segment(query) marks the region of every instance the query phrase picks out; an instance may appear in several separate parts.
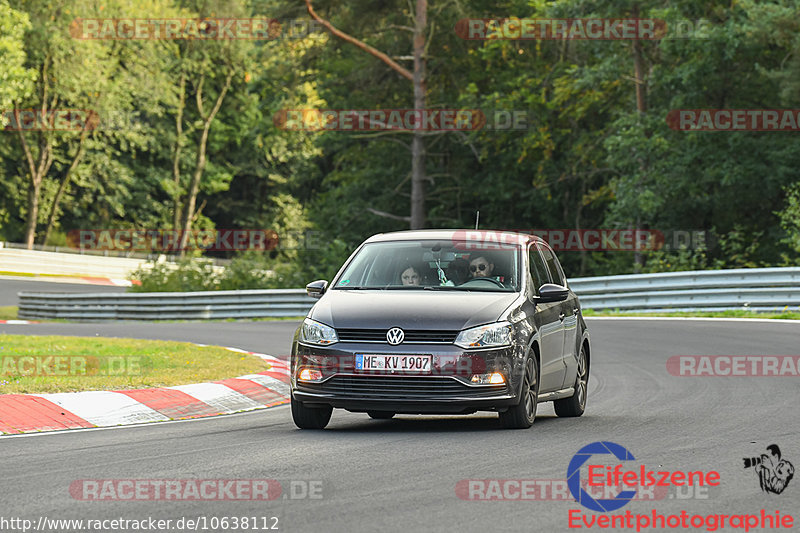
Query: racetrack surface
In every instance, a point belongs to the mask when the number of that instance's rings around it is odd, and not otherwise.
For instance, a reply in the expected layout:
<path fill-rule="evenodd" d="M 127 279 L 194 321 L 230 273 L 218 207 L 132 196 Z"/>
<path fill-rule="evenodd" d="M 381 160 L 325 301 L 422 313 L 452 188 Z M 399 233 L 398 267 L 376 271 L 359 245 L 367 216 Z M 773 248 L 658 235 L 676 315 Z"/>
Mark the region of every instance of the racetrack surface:
<path fill-rule="evenodd" d="M 455 493 L 456 484 L 463 479 L 564 479 L 571 456 L 586 444 L 605 439 L 622 445 L 651 470 L 715 470 L 721 473 L 721 486 L 710 491 L 707 499 L 634 501 L 617 511 L 673 513 L 758 513 L 761 509 L 799 517 L 800 480 L 794 479 L 782 495 L 763 494 L 754 471 L 743 469 L 742 457 L 761 456 L 768 444 L 780 444 L 784 457 L 800 467 L 800 416 L 797 377 L 675 377 L 666 372 L 666 360 L 672 355 L 797 354 L 800 324 L 731 321 L 641 320 L 588 320 L 593 349 L 587 412 L 581 419 L 556 419 L 549 403 L 542 406 L 531 430 L 502 431 L 496 415 L 480 413 L 465 417 L 401 416 L 389 421 L 373 421 L 365 415 L 336 411 L 326 431 L 297 431 L 286 407 L 216 418 L 105 430 L 78 431 L 0 439 L 0 495 L 4 515 L 37 520 L 39 516 L 82 519 L 117 518 L 278 517 L 280 531 L 568 531 L 568 510 L 582 510 L 584 515 L 597 516 L 573 501 L 463 501 Z M 322 481 L 322 499 L 304 500 L 193 502 L 153 501 L 85 502 L 71 498 L 69 488 L 74 479 L 277 479 L 288 489 L 290 480 Z M 197 324 L 48 324 L 0 327 L 0 332 L 24 334 L 93 334 L 185 340 L 231 346 L 274 354 L 286 352 L 295 321 Z"/>
<path fill-rule="evenodd" d="M 293 336 L 300 321 L 288 320 L 271 321 L 201 322 L 135 322 L 65 323 L 58 322 L 23 325 L 0 324 L 0 334 L 20 334 L 131 338 L 161 340 L 171 340 L 233 347 L 249 351 L 264 353 L 288 360 Z"/>

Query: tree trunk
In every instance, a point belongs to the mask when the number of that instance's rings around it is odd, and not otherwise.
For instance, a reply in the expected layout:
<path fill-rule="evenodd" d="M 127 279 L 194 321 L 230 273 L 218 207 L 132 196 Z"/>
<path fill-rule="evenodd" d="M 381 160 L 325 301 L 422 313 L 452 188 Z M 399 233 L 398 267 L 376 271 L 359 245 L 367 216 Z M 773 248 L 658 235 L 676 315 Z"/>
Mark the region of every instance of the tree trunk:
<path fill-rule="evenodd" d="M 27 202 L 28 211 L 27 216 L 25 236 L 25 244 L 27 249 L 29 250 L 33 249 L 34 239 L 35 239 L 38 213 L 39 207 L 39 198 L 41 181 L 32 181 L 28 189 Z"/>
<path fill-rule="evenodd" d="M 173 229 L 177 231 L 180 227 L 181 206 L 180 197 L 180 180 L 181 176 L 180 171 L 180 160 L 183 138 L 183 130 L 182 126 L 183 114 L 185 106 L 185 72 L 182 72 L 180 78 L 179 93 L 179 102 L 176 117 L 176 136 L 175 147 L 173 153 L 173 181 L 174 185 L 173 200 Z"/>
<path fill-rule="evenodd" d="M 200 142 L 198 146 L 195 168 L 188 193 L 183 220 L 183 225 L 179 247 L 181 256 L 185 255 L 185 251 L 195 212 L 195 206 L 200 184 L 207 162 L 206 155 L 208 135 L 212 123 L 221 106 L 227 92 L 230 87 L 234 71 L 232 70 L 227 74 L 225 83 L 220 92 L 213 108 L 206 116 L 203 110 L 202 95 L 202 89 L 205 78 L 201 78 L 196 95 L 198 111 L 200 115 L 204 120 Z"/>
<path fill-rule="evenodd" d="M 410 229 L 421 229 L 425 227 L 426 220 L 425 199 L 426 195 L 425 190 L 425 149 L 422 129 L 415 129 L 412 141 L 412 172 L 411 195 L 411 214 Z M 425 71 L 426 61 L 424 56 L 425 50 L 425 34 L 427 23 L 427 0 L 417 0 L 416 9 L 414 40 L 414 64 L 413 77 L 414 103 L 415 109 L 423 113 L 426 108 L 426 88 Z"/>
<path fill-rule="evenodd" d="M 639 39 L 634 39 L 632 45 L 633 53 L 637 111 L 639 117 L 643 117 L 647 111 L 647 106 L 642 43 Z M 638 248 L 634 252 L 634 272 L 640 272 L 644 264 L 644 256 Z M 644 159 L 640 158 L 640 167 L 642 176 L 646 176 L 647 168 L 647 163 Z M 640 230 L 641 217 L 638 207 L 635 222 L 635 230 Z M 639 19 L 639 8 L 638 4 L 634 4 L 632 11 L 632 18 Z M 641 193 L 641 181 L 636 185 L 637 193 Z"/>
<path fill-rule="evenodd" d="M 81 161 L 84 151 L 84 143 L 89 130 L 84 128 L 81 135 L 77 152 L 65 174 L 60 184 L 59 188 L 55 197 L 48 217 L 48 221 L 46 229 L 40 244 L 46 245 L 56 219 L 58 207 L 65 193 L 75 169 Z"/>
<path fill-rule="evenodd" d="M 18 130 L 18 134 L 29 169 L 29 176 L 30 176 L 27 199 L 27 205 L 28 211 L 27 215 L 25 235 L 24 239 L 27 250 L 33 249 L 36 231 L 39 207 L 39 199 L 43 178 L 47 173 L 53 161 L 52 152 L 48 140 L 42 136 L 39 143 L 39 161 L 37 166 L 34 161 L 33 155 L 22 130 Z M 16 121 L 19 122 L 19 116 Z"/>

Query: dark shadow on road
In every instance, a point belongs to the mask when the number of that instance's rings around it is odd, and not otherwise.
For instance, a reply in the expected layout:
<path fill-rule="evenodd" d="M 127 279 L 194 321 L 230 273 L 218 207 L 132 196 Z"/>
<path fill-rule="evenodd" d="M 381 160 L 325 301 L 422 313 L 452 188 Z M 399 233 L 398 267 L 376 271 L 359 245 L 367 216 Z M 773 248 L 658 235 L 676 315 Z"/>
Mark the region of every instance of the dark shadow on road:
<path fill-rule="evenodd" d="M 423 418 L 398 416 L 389 420 L 373 420 L 364 415 L 365 419 L 362 421 L 337 424 L 334 418 L 325 431 L 339 433 L 404 433 L 423 432 L 427 433 L 436 432 L 444 433 L 486 431 L 526 431 L 524 430 L 504 430 L 498 417 L 490 415 L 478 417 L 437 417 Z M 527 431 L 534 431 L 540 425 L 548 424 L 558 417 L 551 415 L 541 415 L 536 418 L 535 424 Z"/>

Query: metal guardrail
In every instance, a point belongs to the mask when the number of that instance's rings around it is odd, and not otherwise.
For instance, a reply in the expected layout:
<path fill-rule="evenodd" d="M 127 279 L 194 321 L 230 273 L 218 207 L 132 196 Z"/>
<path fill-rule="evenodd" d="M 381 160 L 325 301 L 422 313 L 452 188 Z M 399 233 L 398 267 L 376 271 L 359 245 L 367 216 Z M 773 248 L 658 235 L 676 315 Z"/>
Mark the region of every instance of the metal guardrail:
<path fill-rule="evenodd" d="M 800 268 L 739 269 L 712 271 L 695 271 L 602 277 L 577 278 L 569 281 L 570 287 L 579 295 L 583 309 L 656 312 L 667 311 L 750 309 L 756 311 L 800 310 Z M 101 294 L 47 293 L 20 292 L 19 319 L 55 318 L 85 320 L 176 320 L 304 316 L 315 302 L 302 288 L 263 290 L 196 292 Z"/>
<path fill-rule="evenodd" d="M 746 309 L 754 311 L 781 311 L 788 307 L 797 312 L 800 308 L 800 267 L 781 268 L 735 269 L 711 271 L 693 271 L 600 277 L 578 278 L 569 281 L 570 286 L 580 297 L 582 307 L 588 309 L 654 312 L 665 311 L 687 311 L 704 310 L 713 311 Z"/>
<path fill-rule="evenodd" d="M 115 293 L 44 293 L 20 292 L 19 318 L 24 319 L 50 318 L 80 320 L 181 320 L 204 319 L 281 317 L 304 316 L 317 300 L 307 296 L 305 289 L 272 289 L 262 290 L 195 292 L 134 293 L 119 294 Z"/>

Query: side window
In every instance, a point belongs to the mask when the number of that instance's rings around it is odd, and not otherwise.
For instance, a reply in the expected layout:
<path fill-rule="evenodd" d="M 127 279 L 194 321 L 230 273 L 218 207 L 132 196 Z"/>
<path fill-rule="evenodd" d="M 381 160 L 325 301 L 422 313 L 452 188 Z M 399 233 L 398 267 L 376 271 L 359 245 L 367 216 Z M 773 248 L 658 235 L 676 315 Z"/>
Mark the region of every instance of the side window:
<path fill-rule="evenodd" d="M 565 281 L 563 272 L 553 252 L 546 246 L 542 246 L 541 248 L 544 259 L 550 273 L 550 276 L 554 283 L 560 285 L 565 285 Z"/>
<path fill-rule="evenodd" d="M 538 290 L 541 285 L 549 282 L 549 280 L 546 267 L 539 252 L 536 243 L 529 248 L 529 259 L 531 276 L 534 286 L 534 293 L 538 294 Z"/>

